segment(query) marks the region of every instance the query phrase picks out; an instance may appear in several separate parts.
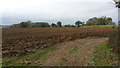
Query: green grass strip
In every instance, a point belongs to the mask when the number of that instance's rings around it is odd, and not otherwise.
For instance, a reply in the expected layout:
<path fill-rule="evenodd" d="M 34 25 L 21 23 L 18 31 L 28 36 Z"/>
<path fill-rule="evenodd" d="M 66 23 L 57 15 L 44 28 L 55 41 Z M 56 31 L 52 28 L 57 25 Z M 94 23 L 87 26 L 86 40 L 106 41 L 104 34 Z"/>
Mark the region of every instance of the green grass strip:
<path fill-rule="evenodd" d="M 46 48 L 39 50 L 38 50 L 33 53 L 28 54 L 23 56 L 19 56 L 8 58 L 4 58 L 2 61 L 2 66 L 28 66 L 28 65 L 32 66 L 36 65 L 40 65 L 44 62 L 41 61 L 47 58 L 47 55 L 45 55 L 49 52 L 52 52 L 57 50 L 57 48 L 53 47 L 48 47 L 50 48 Z M 38 61 L 36 60 L 40 60 L 39 64 L 35 64 L 34 62 Z"/>
<path fill-rule="evenodd" d="M 96 47 L 95 46 L 95 51 L 93 56 L 94 56 L 93 60 L 92 65 L 103 66 L 110 66 L 117 65 L 117 61 L 118 57 L 115 53 L 112 52 L 112 48 L 109 48 L 109 45 L 106 43 L 104 43 L 100 45 Z"/>

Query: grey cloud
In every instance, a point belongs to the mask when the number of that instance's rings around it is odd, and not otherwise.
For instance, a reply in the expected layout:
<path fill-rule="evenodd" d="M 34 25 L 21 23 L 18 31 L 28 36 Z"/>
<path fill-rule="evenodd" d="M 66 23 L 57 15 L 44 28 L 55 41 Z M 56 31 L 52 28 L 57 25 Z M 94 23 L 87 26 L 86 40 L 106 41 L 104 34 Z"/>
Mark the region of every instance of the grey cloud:
<path fill-rule="evenodd" d="M 26 20 L 37 21 L 45 21 L 50 23 L 55 22 L 57 22 L 59 20 L 63 22 L 65 23 L 63 24 L 75 24 L 73 23 L 77 20 L 80 20 L 85 22 L 86 21 L 91 17 L 95 17 L 94 16 L 98 17 L 103 16 L 107 16 L 112 17 L 115 22 L 117 22 L 117 12 L 116 12 L 117 10 L 111 2 L 72 2 L 74 3 L 70 2 L 66 2 L 58 3 L 53 2 L 53 3 L 40 4 L 41 5 L 37 4 L 31 4 L 30 6 L 30 4 L 20 8 L 14 9 L 7 11 L 7 8 L 3 13 L 3 24 L 9 24 L 18 23 L 22 21 L 28 21 Z"/>

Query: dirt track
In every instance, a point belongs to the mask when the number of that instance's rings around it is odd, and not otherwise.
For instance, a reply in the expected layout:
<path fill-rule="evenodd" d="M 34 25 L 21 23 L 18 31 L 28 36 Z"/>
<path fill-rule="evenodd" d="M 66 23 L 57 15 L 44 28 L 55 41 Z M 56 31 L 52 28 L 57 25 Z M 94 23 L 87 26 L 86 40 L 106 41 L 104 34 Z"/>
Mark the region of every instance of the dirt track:
<path fill-rule="evenodd" d="M 67 65 L 67 66 L 71 65 L 69 66 L 86 66 L 91 65 L 92 61 L 92 58 L 94 57 L 92 57 L 94 49 L 95 46 L 99 45 L 103 42 L 107 41 L 109 39 L 107 38 L 85 38 L 83 39 L 78 39 L 74 41 L 64 42 L 60 44 L 59 43 L 56 47 L 59 49 L 56 51 L 51 53 L 51 52 L 48 53 L 47 58 L 44 62 L 43 66 L 62 66 L 60 65 L 64 66 Z"/>

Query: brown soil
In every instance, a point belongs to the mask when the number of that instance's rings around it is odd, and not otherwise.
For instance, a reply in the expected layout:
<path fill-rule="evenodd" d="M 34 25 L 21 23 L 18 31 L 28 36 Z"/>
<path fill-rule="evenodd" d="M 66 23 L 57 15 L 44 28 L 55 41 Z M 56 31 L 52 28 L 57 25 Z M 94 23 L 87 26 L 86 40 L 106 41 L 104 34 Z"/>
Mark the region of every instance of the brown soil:
<path fill-rule="evenodd" d="M 108 37 L 109 34 L 113 31 L 115 31 L 115 29 L 111 28 L 103 28 L 99 27 L 87 28 L 66 28 L 68 27 L 64 28 L 64 27 L 62 28 L 57 27 L 53 28 L 3 28 L 2 31 L 2 56 L 3 58 L 7 57 L 16 56 L 17 54 L 20 55 L 24 55 L 35 51 L 36 50 L 41 49 L 52 46 L 58 44 L 62 42 L 72 41 L 72 40 L 84 38 L 89 37 Z M 72 43 L 71 44 L 72 46 Z"/>
<path fill-rule="evenodd" d="M 94 51 L 94 47 L 101 44 L 101 43 L 106 41 L 109 39 L 107 38 L 86 38 L 82 39 L 78 39 L 74 41 L 64 42 L 55 46 L 60 49 L 56 50 L 58 51 L 48 53 L 47 59 L 44 61 L 43 66 L 59 66 L 63 65 L 61 66 L 67 66 L 65 65 L 70 66 L 86 66 L 91 65 L 92 61 L 92 57 L 93 59 L 92 55 Z M 76 47 L 77 49 L 73 52 L 75 53 L 69 53 L 71 54 L 67 53 L 72 49 Z"/>

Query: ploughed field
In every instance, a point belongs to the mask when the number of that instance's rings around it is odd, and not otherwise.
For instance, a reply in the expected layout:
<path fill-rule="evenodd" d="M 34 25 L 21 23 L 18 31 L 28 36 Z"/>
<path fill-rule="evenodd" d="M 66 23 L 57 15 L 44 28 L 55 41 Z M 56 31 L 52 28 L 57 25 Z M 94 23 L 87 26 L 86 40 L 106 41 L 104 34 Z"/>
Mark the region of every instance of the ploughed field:
<path fill-rule="evenodd" d="M 50 27 L 48 28 L 3 28 L 2 31 L 2 56 L 4 57 L 20 55 L 24 55 L 28 53 L 34 52 L 35 50 L 49 47 L 62 42 L 66 41 L 70 41 L 81 38 L 92 37 L 94 36 L 99 37 L 105 37 L 109 36 L 110 33 L 116 30 L 112 28 L 102 27 L 103 28 L 99 27 L 93 27 L 79 28 L 69 27 L 71 28 L 65 27 L 56 27 L 50 28 Z"/>

